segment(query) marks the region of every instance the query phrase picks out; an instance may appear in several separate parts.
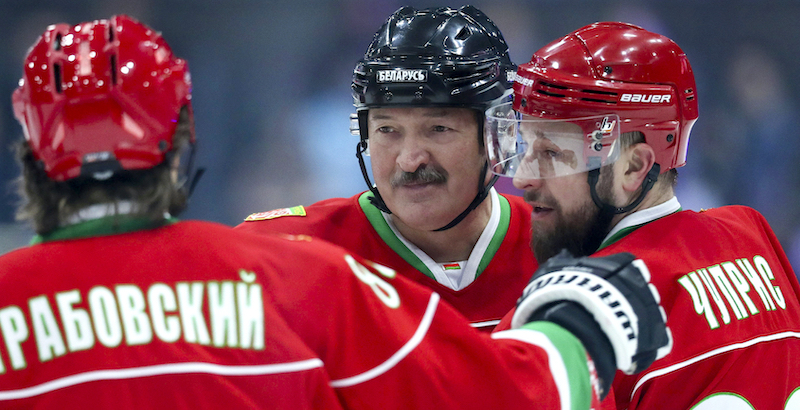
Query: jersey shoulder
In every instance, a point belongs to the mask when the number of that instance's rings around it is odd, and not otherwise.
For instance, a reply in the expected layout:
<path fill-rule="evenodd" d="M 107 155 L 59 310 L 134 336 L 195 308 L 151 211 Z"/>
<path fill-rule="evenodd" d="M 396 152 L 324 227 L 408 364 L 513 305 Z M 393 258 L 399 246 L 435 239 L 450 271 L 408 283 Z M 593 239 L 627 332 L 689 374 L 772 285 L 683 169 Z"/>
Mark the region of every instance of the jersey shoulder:
<path fill-rule="evenodd" d="M 279 208 L 266 211 L 255 212 L 248 215 L 243 222 L 253 222 L 266 221 L 284 217 L 312 217 L 319 214 L 334 212 L 343 208 L 357 204 L 357 199 L 360 194 L 353 197 L 345 198 L 331 198 L 322 200 L 308 206 L 300 205 L 284 208 Z"/>
<path fill-rule="evenodd" d="M 271 232 L 278 232 L 292 234 L 300 234 L 319 235 L 332 230 L 338 226 L 348 226 L 361 219 L 366 220 L 360 208 L 358 201 L 358 195 L 347 198 L 332 198 L 323 200 L 307 206 L 300 205 L 287 208 L 282 208 L 249 214 L 235 229 L 256 233 Z"/>
<path fill-rule="evenodd" d="M 728 220 L 735 222 L 750 220 L 759 224 L 763 224 L 767 221 L 760 212 L 750 207 L 741 205 L 729 205 L 720 207 L 706 209 L 702 209 L 696 214 L 701 217 L 712 218 L 720 220 Z"/>

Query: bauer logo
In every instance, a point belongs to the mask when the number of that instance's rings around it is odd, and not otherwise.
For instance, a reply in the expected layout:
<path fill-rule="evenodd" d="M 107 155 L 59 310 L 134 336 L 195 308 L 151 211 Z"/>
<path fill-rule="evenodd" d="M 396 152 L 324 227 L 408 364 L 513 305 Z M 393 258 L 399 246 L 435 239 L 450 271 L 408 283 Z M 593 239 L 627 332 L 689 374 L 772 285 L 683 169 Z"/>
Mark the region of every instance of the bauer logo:
<path fill-rule="evenodd" d="M 517 74 L 514 79 L 517 83 L 521 84 L 521 85 L 530 87 L 534 84 L 534 80 L 529 78 L 524 77 Z"/>
<path fill-rule="evenodd" d="M 671 95 L 669 94 L 658 95 L 648 94 L 623 94 L 620 98 L 620 102 L 647 103 L 669 103 L 671 100 Z"/>
<path fill-rule="evenodd" d="M 427 82 L 427 70 L 404 70 L 379 70 L 377 73 L 377 83 L 420 83 Z"/>

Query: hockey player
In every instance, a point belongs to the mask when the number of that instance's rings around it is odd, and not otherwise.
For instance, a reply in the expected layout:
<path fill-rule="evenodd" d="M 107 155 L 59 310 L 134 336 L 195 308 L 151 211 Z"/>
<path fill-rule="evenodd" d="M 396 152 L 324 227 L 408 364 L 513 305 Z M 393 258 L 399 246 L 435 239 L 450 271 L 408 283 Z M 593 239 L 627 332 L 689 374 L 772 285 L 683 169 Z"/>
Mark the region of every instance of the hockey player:
<path fill-rule="evenodd" d="M 483 141 L 483 111 L 495 102 L 510 101 L 514 65 L 510 60 L 502 34 L 488 17 L 472 6 L 459 8 L 435 8 L 419 10 L 409 7 L 400 8 L 379 28 L 363 59 L 356 65 L 352 86 L 356 114 L 352 120 L 352 131 L 361 138 L 356 151 L 369 190 L 353 197 L 328 199 L 306 207 L 300 206 L 252 214 L 237 228 L 252 232 L 281 232 L 317 236 L 334 242 L 358 254 L 397 270 L 401 274 L 436 291 L 480 329 L 490 330 L 510 310 L 537 264 L 528 249 L 530 209 L 520 197 L 500 195 L 492 187 L 495 180 L 488 171 Z M 369 153 L 373 185 L 364 158 Z"/>
<path fill-rule="evenodd" d="M 159 33 L 124 15 L 105 20 L 49 27 L 28 53 L 20 86 L 13 95 L 14 110 L 27 138 L 18 145 L 23 170 L 20 215 L 32 223 L 38 235 L 33 245 L 0 256 L 0 406 L 4 409 L 154 409 L 197 408 L 334 409 L 340 408 L 421 409 L 523 408 L 588 409 L 605 387 L 592 387 L 593 364 L 645 368 L 669 342 L 656 294 L 651 294 L 646 267 L 627 253 L 607 258 L 564 259 L 540 273 L 521 299 L 520 309 L 530 320 L 515 330 L 490 335 L 473 330 L 467 321 L 431 290 L 324 241 L 306 236 L 255 236 L 213 223 L 173 219 L 186 204 L 191 166 L 183 167 L 195 141 L 191 103 L 191 83 L 186 62 L 176 58 Z M 582 275 L 596 292 L 551 279 L 565 275 Z M 632 328 L 637 333 L 629 340 L 630 323 L 619 319 L 619 311 L 637 319 Z M 581 321 L 571 320 L 575 311 L 593 315 Z M 554 302 L 561 310 L 543 309 Z"/>
<path fill-rule="evenodd" d="M 674 194 L 678 168 L 685 164 L 690 130 L 699 113 L 693 72 L 684 52 L 669 38 L 624 23 L 597 23 L 582 28 L 541 48 L 517 73 L 513 106 L 521 120 L 506 106 L 492 109 L 487 116 L 489 150 L 495 172 L 511 176 L 533 208 L 533 250 L 541 262 L 565 248 L 574 254 L 602 256 L 620 252 L 633 252 L 647 264 L 666 310 L 675 341 L 672 353 L 646 371 L 634 376 L 620 375 L 613 384 L 618 409 L 800 409 L 800 308 L 797 278 L 771 228 L 756 210 L 740 206 L 727 206 L 698 212 L 683 210 Z"/>

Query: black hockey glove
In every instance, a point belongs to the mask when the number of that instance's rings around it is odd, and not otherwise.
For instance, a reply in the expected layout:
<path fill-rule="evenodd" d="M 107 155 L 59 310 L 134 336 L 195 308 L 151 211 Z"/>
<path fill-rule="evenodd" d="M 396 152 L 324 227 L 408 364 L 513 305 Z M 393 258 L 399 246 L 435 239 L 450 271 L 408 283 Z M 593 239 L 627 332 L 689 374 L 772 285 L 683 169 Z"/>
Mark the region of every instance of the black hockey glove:
<path fill-rule="evenodd" d="M 638 373 L 671 351 L 672 339 L 657 289 L 650 282 L 650 274 L 644 262 L 629 253 L 622 253 L 596 258 L 587 257 L 575 258 L 565 249 L 550 259 L 537 270 L 518 302 L 511 326 L 517 328 L 529 322 L 542 320 L 556 323 L 574 334 L 583 344 L 593 361 L 599 379 L 601 399 L 607 394 L 617 368 L 628 374 Z"/>

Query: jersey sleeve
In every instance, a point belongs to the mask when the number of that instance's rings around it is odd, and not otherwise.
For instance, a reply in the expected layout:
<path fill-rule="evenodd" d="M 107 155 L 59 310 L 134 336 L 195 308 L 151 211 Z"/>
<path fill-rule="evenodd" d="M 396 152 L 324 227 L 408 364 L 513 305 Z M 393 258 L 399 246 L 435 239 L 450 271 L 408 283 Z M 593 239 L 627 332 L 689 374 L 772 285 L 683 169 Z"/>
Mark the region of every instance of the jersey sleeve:
<path fill-rule="evenodd" d="M 406 279 L 390 269 L 349 254 L 336 247 L 325 245 L 317 248 L 315 254 L 323 253 L 327 256 L 322 262 L 307 255 L 296 259 L 296 263 L 311 261 L 287 282 L 271 286 L 277 304 L 294 330 L 323 361 L 338 395 L 349 405 L 370 407 L 430 409 L 453 408 L 528 408 L 532 407 L 554 409 L 587 408 L 596 402 L 586 353 L 578 340 L 564 329 L 549 323 L 533 323 L 524 328 L 489 334 L 476 331 L 461 314 L 441 300 L 438 294 Z M 308 243 L 318 245 L 323 241 L 313 240 Z"/>

